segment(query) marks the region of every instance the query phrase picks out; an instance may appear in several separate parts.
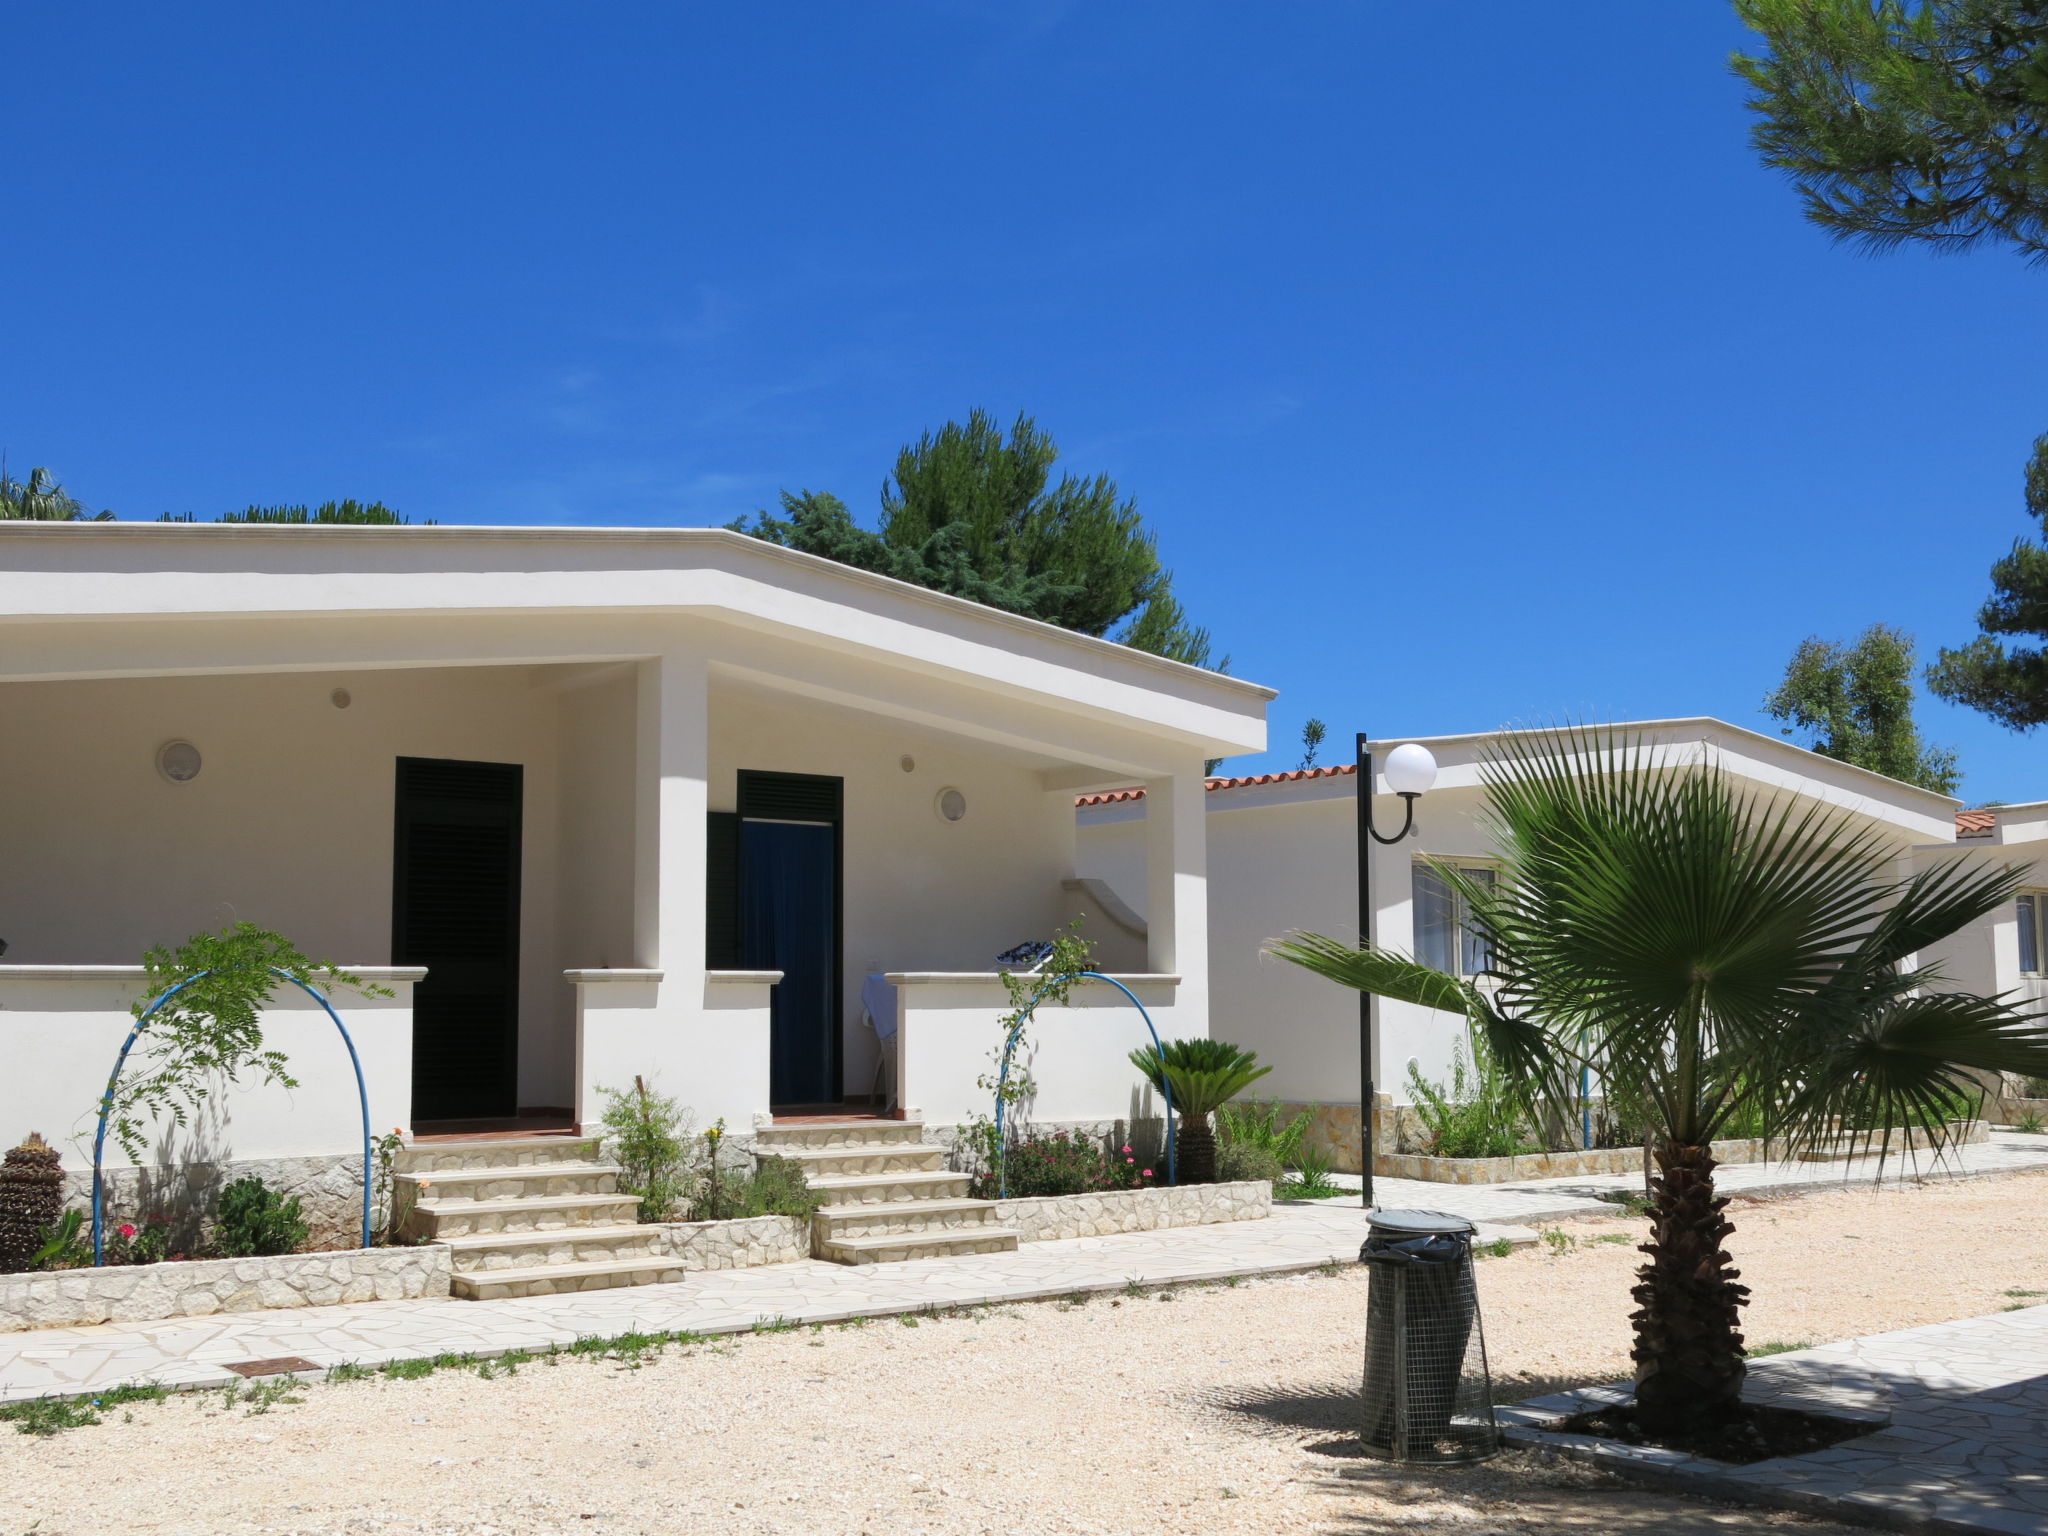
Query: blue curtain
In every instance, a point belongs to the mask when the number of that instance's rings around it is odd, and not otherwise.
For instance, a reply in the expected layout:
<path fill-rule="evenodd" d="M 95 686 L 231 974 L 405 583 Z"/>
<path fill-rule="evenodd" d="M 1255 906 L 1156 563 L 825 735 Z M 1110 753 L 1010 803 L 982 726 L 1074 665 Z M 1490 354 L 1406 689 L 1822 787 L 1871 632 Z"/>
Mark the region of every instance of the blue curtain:
<path fill-rule="evenodd" d="M 777 1104 L 829 1103 L 839 1099 L 836 951 L 839 928 L 836 829 L 826 825 L 748 821 L 741 828 L 740 931 L 743 968 L 783 971 L 771 1003 L 771 1099 Z"/>

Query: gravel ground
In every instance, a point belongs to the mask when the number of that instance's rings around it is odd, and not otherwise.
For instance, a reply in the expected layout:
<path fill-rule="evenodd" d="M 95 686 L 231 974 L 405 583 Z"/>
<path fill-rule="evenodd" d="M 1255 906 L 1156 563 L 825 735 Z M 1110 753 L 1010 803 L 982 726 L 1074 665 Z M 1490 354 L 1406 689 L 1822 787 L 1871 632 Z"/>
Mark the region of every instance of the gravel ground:
<path fill-rule="evenodd" d="M 1333 1274 L 750 1337 L 666 1351 L 640 1364 L 582 1358 L 527 1364 L 511 1375 L 448 1369 L 425 1379 L 314 1384 L 260 1413 L 212 1394 L 113 1410 L 104 1424 L 46 1438 L 0 1436 L 0 1533 L 461 1533 L 853 1533 L 1065 1536 L 1069 1533 L 1572 1532 L 1681 1536 L 1730 1531 L 1843 1532 L 1842 1526 L 1637 1492 L 1583 1468 L 1515 1454 L 1478 1469 L 1418 1472 L 1360 1459 L 1348 1442 L 1364 1300 L 1364 1277 L 1350 1266 Z M 2048 1274 L 2048 1224 L 2031 1218 L 2048 1192 L 2048 1175 L 1737 1204 L 1735 1251 L 1756 1294 L 1747 1329 L 1753 1345 L 1822 1341 L 1995 1311 Z M 1481 1291 L 1497 1375 L 1535 1390 L 1626 1373 L 1633 1222 L 1619 1218 L 1562 1226 L 1571 1243 L 1484 1262 Z"/>

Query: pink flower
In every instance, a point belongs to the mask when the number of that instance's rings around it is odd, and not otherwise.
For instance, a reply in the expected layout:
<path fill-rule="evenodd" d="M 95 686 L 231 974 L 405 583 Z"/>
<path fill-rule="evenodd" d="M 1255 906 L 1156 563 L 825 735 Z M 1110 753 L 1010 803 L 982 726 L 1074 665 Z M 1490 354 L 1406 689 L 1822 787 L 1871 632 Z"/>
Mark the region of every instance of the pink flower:
<path fill-rule="evenodd" d="M 1123 1153 L 1130 1154 L 1133 1149 L 1129 1144 L 1125 1144 L 1121 1149 Z"/>
<path fill-rule="evenodd" d="M 1149 1169 L 1143 1169 L 1141 1175 L 1142 1177 L 1146 1177 L 1148 1178 L 1153 1176 L 1153 1170 Z"/>
<path fill-rule="evenodd" d="M 137 1235 L 137 1229 L 134 1225 L 124 1223 L 118 1229 L 119 1235 L 124 1238 L 131 1239 Z"/>

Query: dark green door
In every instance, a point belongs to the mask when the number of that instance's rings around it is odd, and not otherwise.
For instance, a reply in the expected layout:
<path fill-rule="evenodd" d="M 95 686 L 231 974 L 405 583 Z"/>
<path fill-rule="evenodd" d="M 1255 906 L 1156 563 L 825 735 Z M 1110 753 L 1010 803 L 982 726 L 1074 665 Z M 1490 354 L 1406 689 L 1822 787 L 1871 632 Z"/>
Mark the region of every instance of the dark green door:
<path fill-rule="evenodd" d="M 522 771 L 521 765 L 401 757 L 397 764 L 392 955 L 394 964 L 426 966 L 428 972 L 413 994 L 413 1117 L 415 1121 L 496 1118 L 516 1114 Z"/>

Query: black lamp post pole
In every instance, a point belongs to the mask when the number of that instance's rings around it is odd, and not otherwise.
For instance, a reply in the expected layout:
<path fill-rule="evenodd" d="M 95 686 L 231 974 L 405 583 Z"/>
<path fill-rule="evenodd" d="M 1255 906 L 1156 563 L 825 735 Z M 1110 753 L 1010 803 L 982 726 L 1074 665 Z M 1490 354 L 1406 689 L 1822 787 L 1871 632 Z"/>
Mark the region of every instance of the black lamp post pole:
<path fill-rule="evenodd" d="M 1383 835 L 1372 824 L 1373 760 L 1366 733 L 1356 734 L 1356 779 L 1355 783 L 1359 946 L 1363 950 L 1374 943 L 1371 889 L 1371 847 L 1374 842 L 1389 845 L 1402 841 L 1415 830 L 1415 793 L 1402 793 L 1407 811 L 1402 829 L 1392 836 Z M 1376 1076 L 1376 995 L 1361 989 L 1359 997 L 1361 1074 L 1361 1161 L 1362 1205 L 1369 1210 L 1374 1204 L 1374 1184 Z"/>

